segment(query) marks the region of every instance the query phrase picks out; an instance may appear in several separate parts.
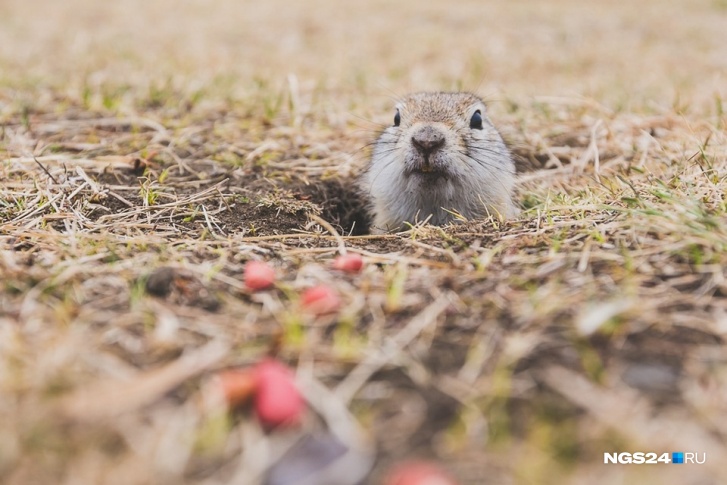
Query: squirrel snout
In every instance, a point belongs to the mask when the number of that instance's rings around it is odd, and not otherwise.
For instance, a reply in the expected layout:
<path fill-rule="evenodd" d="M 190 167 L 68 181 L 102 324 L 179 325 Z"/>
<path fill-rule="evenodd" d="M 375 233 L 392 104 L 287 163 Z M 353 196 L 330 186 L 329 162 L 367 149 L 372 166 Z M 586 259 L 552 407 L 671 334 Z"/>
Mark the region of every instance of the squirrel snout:
<path fill-rule="evenodd" d="M 412 144 L 416 149 L 419 152 L 423 155 L 427 155 L 441 148 L 445 143 L 445 135 L 431 126 L 425 126 L 414 133 L 411 139 Z"/>

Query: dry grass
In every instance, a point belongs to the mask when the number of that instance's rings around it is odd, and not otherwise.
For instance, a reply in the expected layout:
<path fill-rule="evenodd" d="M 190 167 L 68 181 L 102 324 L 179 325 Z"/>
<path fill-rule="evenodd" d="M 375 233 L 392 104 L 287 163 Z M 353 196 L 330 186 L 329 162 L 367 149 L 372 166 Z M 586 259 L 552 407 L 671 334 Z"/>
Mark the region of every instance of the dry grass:
<path fill-rule="evenodd" d="M 374 466 L 367 483 L 377 483 L 393 461 L 416 456 L 439 460 L 463 483 L 725 483 L 727 390 L 727 153 L 725 3 L 717 1 L 623 4 L 603 1 L 463 2 L 455 8 L 432 2 L 170 2 L 91 2 L 87 0 L 15 2 L 0 5 L 0 436 L 0 478 L 6 484 L 259 483 L 290 446 L 301 436 L 332 436 L 345 453 L 334 463 L 347 479 Z M 390 121 L 392 96 L 412 89 L 475 89 L 492 100 L 493 117 L 519 156 L 521 218 L 500 225 L 479 220 L 444 228 L 419 227 L 400 235 L 364 236 L 366 220 L 350 187 L 379 125 Z M 266 433 L 244 412 L 228 415 L 218 402 L 212 378 L 217 369 L 251 364 L 270 352 L 294 366 L 312 411 L 298 431 Z M 706 465 L 603 466 L 604 451 L 706 451 Z M 345 304 L 335 316 L 312 318 L 299 311 L 298 294 L 318 282 L 337 287 Z M 241 283 L 245 261 L 268 260 L 280 277 L 276 289 L 251 295 Z M 330 260 L 342 250 L 361 253 L 368 264 L 359 276 L 331 271 Z M 159 268 L 173 268 L 161 281 L 163 297 L 149 294 L 148 278 Z"/>

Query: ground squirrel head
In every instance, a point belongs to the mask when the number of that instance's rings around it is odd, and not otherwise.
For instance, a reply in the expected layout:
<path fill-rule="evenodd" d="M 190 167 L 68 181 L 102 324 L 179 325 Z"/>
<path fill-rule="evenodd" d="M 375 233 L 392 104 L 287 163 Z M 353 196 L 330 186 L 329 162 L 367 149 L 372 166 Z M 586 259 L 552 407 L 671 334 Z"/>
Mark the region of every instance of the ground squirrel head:
<path fill-rule="evenodd" d="M 375 144 L 369 166 L 361 180 L 363 191 L 370 197 L 374 229 L 379 232 L 398 229 L 406 222 L 414 223 L 428 219 L 430 223 L 440 225 L 463 218 L 470 219 L 488 215 L 504 218 L 513 216 L 517 211 L 511 200 L 514 181 L 514 163 L 500 135 L 487 116 L 484 101 L 471 93 L 424 92 L 408 95 L 397 104 L 392 124 L 384 129 Z"/>

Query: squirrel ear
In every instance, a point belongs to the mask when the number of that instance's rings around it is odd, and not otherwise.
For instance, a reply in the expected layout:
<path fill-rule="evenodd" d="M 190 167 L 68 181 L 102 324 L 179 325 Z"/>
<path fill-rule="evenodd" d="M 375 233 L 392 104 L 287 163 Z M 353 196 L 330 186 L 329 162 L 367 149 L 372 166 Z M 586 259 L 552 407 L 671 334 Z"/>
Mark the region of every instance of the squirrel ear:
<path fill-rule="evenodd" d="M 480 110 L 476 110 L 472 117 L 470 121 L 470 128 L 475 129 L 482 130 L 483 128 L 483 119 Z"/>
<path fill-rule="evenodd" d="M 394 126 L 397 127 L 400 125 L 401 118 L 400 115 L 399 109 L 397 109 L 396 112 L 394 119 Z"/>

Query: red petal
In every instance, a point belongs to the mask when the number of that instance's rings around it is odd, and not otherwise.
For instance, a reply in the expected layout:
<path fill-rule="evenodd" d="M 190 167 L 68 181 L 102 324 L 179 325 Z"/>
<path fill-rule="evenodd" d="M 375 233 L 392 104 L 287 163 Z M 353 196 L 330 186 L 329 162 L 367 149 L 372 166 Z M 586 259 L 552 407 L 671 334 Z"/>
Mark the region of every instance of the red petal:
<path fill-rule="evenodd" d="M 339 270 L 346 272 L 352 273 L 356 273 L 360 272 L 363 266 L 363 259 L 360 254 L 352 253 L 347 254 L 339 256 L 333 260 L 332 266 L 334 269 Z"/>
<path fill-rule="evenodd" d="M 246 264 L 244 272 L 244 281 L 245 285 L 249 290 L 254 291 L 262 290 L 271 287 L 275 281 L 275 271 L 267 263 L 260 261 L 251 261 Z"/>
<path fill-rule="evenodd" d="M 456 481 L 443 471 L 440 467 L 433 463 L 424 461 L 412 461 L 405 462 L 395 467 L 392 471 L 388 473 L 384 481 L 384 485 L 457 485 Z"/>
<path fill-rule="evenodd" d="M 301 298 L 301 302 L 303 309 L 315 315 L 322 315 L 336 312 L 339 308 L 341 304 L 341 300 L 336 291 L 329 287 L 324 285 L 319 285 L 305 290 Z"/>
<path fill-rule="evenodd" d="M 295 384 L 293 372 L 280 362 L 271 359 L 267 359 L 256 365 L 254 369 L 257 391 L 255 395 L 254 406 L 257 417 L 266 427 L 271 427 L 296 425 L 301 421 L 305 408 L 305 403 Z"/>
<path fill-rule="evenodd" d="M 257 383 L 251 371 L 238 369 L 230 369 L 219 372 L 216 376 L 227 403 L 230 408 L 234 408 L 243 404 L 252 396 L 255 391 Z"/>

